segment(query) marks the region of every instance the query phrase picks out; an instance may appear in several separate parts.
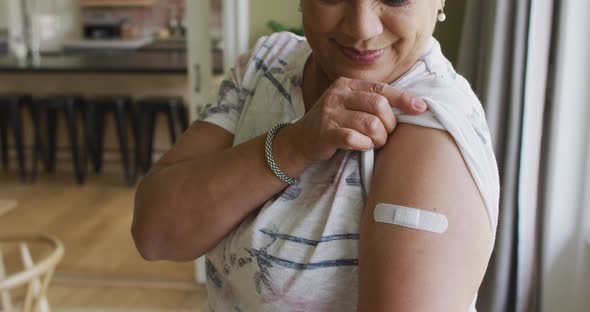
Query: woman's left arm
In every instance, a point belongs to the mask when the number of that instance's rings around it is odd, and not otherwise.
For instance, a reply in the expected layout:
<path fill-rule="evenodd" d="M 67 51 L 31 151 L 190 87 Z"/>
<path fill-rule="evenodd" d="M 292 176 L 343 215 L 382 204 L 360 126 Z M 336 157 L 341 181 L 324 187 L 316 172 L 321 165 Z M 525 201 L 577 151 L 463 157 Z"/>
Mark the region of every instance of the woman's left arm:
<path fill-rule="evenodd" d="M 448 132 L 409 124 L 400 124 L 384 146 L 377 154 L 371 190 L 362 216 L 360 247 L 360 284 L 359 311 L 365 312 L 396 311 L 412 312 L 467 311 L 474 298 L 486 271 L 491 249 L 492 234 L 483 200 L 455 142 Z M 435 212 L 446 216 L 449 225 L 446 233 L 438 234 L 394 225 L 374 222 L 373 211 L 378 203 L 393 204 Z"/>

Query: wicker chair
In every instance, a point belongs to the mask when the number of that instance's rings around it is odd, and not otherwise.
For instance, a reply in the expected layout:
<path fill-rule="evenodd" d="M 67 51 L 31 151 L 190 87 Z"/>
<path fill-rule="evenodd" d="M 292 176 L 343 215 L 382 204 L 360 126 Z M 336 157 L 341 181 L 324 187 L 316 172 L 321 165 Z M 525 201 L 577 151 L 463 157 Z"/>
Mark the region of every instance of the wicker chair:
<path fill-rule="evenodd" d="M 15 236 L 13 237 L 0 237 L 0 311 L 47 312 L 50 310 L 46 294 L 50 282 L 56 267 L 64 255 L 64 247 L 61 241 L 55 238 L 47 236 Z M 9 247 L 18 249 L 23 269 L 17 272 L 7 275 L 3 254 L 3 246 L 7 251 Z M 50 248 L 50 251 L 38 259 L 35 264 L 29 246 L 31 245 L 37 246 L 42 245 Z M 23 298 L 17 303 L 12 302 L 11 292 L 20 288 L 25 288 L 25 292 Z"/>

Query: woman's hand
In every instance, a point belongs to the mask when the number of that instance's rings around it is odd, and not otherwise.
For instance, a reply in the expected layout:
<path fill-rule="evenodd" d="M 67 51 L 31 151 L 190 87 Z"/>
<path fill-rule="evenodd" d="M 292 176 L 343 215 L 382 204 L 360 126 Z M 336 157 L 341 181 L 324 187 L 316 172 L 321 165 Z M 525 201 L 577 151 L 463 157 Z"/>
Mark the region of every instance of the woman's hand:
<path fill-rule="evenodd" d="M 423 100 L 413 97 L 386 84 L 343 78 L 339 78 L 324 93 L 307 114 L 293 126 L 293 142 L 297 145 L 297 149 L 309 164 L 331 158 L 338 149 L 365 151 L 382 147 L 387 141 L 388 136 L 393 132 L 398 123 L 391 107 L 396 107 L 409 114 L 421 114 L 427 110 L 427 105 Z"/>

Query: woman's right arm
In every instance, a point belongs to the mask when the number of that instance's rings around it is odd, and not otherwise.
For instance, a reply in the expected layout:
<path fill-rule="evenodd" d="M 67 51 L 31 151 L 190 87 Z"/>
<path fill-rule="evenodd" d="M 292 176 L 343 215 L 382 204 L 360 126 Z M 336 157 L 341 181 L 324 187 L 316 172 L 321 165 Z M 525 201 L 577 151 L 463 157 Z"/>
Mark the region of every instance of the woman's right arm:
<path fill-rule="evenodd" d="M 267 165 L 264 153 L 265 134 L 232 148 L 233 135 L 220 127 L 204 122 L 197 122 L 192 125 L 171 150 L 160 159 L 141 182 L 136 193 L 132 232 L 135 243 L 142 256 L 149 260 L 192 260 L 212 249 L 217 243 L 251 213 L 288 185 L 276 177 Z M 381 147 L 386 143 L 388 135 L 395 129 L 396 120 L 391 107 L 396 106 L 409 114 L 419 114 L 425 112 L 427 106 L 424 102 L 384 84 L 340 78 L 329 88 L 302 119 L 278 132 L 273 143 L 273 159 L 287 176 L 298 177 L 310 164 L 331 158 L 338 149 L 353 150 L 367 150 Z M 416 102 L 421 102 L 423 107 L 415 107 Z"/>
<path fill-rule="evenodd" d="M 146 260 L 192 260 L 208 251 L 222 238 L 248 215 L 287 185 L 278 179 L 268 167 L 263 153 L 265 137 L 261 136 L 232 148 L 233 135 L 225 129 L 206 122 L 196 122 L 187 131 L 175 146 L 159 160 L 140 184 L 136 193 L 132 232 L 137 248 Z M 275 160 L 286 174 L 297 177 L 308 164 L 293 150 L 289 149 L 294 145 L 284 140 L 292 129 L 288 127 L 279 132 L 273 144 L 273 153 Z"/>

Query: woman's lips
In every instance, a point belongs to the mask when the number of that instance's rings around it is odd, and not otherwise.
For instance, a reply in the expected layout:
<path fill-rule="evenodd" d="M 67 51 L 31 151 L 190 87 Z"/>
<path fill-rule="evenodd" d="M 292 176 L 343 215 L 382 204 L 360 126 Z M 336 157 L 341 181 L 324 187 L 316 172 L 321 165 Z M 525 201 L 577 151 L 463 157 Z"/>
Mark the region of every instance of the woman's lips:
<path fill-rule="evenodd" d="M 384 49 L 373 50 L 359 51 L 353 48 L 343 47 L 345 46 L 338 45 L 344 55 L 348 57 L 352 61 L 359 64 L 364 65 L 369 65 L 374 63 L 384 54 Z"/>

